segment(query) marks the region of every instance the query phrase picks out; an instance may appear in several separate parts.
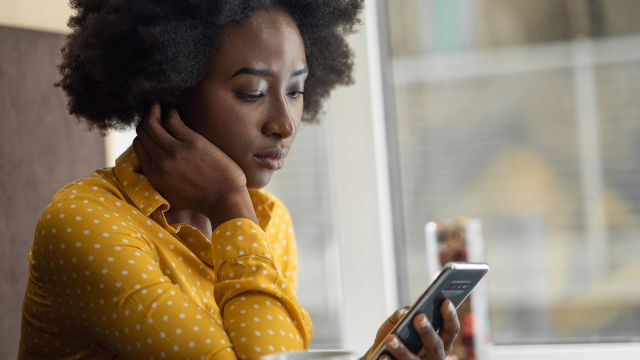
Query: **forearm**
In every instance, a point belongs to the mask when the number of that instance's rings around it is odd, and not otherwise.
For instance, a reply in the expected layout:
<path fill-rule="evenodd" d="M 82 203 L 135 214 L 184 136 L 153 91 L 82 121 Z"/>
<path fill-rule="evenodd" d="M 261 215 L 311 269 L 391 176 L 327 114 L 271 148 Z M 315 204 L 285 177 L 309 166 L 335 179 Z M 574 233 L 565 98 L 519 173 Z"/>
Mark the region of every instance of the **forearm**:
<path fill-rule="evenodd" d="M 301 351 L 306 349 L 304 341 L 297 328 L 293 323 L 290 315 L 283 305 L 275 298 L 260 293 L 252 292 L 238 296 L 227 302 L 223 314 L 224 327 L 236 352 L 245 356 L 249 359 L 254 359 L 269 353 L 296 351 Z"/>
<path fill-rule="evenodd" d="M 309 342 L 311 333 L 311 322 L 307 313 L 297 301 L 293 290 L 293 286 L 274 260 L 268 238 L 262 229 L 256 224 L 245 219 L 236 219 L 226 222 L 215 229 L 212 236 L 214 268 L 216 274 L 215 291 L 216 302 L 223 312 L 225 319 L 225 329 L 232 324 L 227 322 L 236 317 L 227 318 L 228 313 L 238 300 L 250 296 L 265 304 L 270 301 L 278 312 L 278 320 L 282 321 L 295 330 L 286 332 L 288 338 L 292 332 L 294 344 L 306 348 Z M 259 322 L 253 320 L 246 322 L 247 330 L 263 327 L 262 321 L 269 321 L 273 319 L 259 317 Z M 293 345 L 284 345 L 288 348 L 294 348 Z M 227 329 L 229 333 L 238 333 Z M 274 327 L 273 331 L 280 330 Z"/>

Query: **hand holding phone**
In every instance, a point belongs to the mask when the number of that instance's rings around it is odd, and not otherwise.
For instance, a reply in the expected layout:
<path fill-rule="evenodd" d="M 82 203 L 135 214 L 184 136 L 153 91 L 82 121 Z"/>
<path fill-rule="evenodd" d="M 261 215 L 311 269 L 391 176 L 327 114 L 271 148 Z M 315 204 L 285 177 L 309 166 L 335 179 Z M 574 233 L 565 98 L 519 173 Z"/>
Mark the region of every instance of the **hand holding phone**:
<path fill-rule="evenodd" d="M 443 314 L 452 314 L 446 320 L 455 318 L 455 310 L 468 296 L 477 283 L 482 279 L 489 269 L 488 264 L 458 263 L 447 263 L 436 279 L 394 326 L 390 332 L 397 341 L 401 342 L 397 348 L 393 349 L 393 343 L 387 344 L 381 342 L 367 355 L 367 359 L 377 359 L 383 356 L 394 357 L 401 359 L 409 359 L 416 358 L 416 354 L 427 348 L 442 352 L 439 357 L 444 359 L 444 350 L 443 342 L 453 342 L 454 335 L 447 332 L 451 330 L 445 325 L 446 331 L 441 331 L 439 340 L 437 333 L 443 326 Z M 429 325 L 425 327 L 421 325 L 422 314 L 426 315 Z M 437 354 L 435 359 L 439 359 Z"/>

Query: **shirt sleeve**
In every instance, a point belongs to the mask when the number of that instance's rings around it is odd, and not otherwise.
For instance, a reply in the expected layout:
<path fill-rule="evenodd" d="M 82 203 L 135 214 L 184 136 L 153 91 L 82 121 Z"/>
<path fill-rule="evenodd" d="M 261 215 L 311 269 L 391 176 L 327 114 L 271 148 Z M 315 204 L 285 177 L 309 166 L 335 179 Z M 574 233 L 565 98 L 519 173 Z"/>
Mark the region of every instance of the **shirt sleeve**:
<path fill-rule="evenodd" d="M 270 233 L 271 243 L 282 270 L 284 277 L 288 280 L 290 288 L 293 293 L 297 293 L 298 277 L 298 258 L 296 238 L 291 217 L 287 209 L 283 204 L 279 203 L 274 209 L 275 215 L 273 219 L 273 223 L 269 224 L 267 232 Z"/>
<path fill-rule="evenodd" d="M 261 227 L 247 219 L 238 218 L 227 221 L 216 228 L 212 235 L 213 253 L 213 263 L 216 276 L 215 285 L 215 298 L 222 312 L 223 323 L 238 353 L 247 354 L 251 357 L 262 355 L 266 352 L 277 352 L 308 349 L 311 338 L 312 327 L 309 315 L 296 300 L 294 277 L 284 275 L 286 271 L 291 271 L 287 262 L 276 261 L 273 251 L 273 239 Z M 286 269 L 280 268 L 284 264 Z"/>
<path fill-rule="evenodd" d="M 65 319 L 61 325 L 66 333 L 71 333 L 77 339 L 117 353 L 120 359 L 236 359 L 236 355 L 223 325 L 186 295 L 178 285 L 172 283 L 164 274 L 154 248 L 129 221 L 106 209 L 100 209 L 76 199 L 68 199 L 53 204 L 45 210 L 38 225 L 32 253 L 32 271 L 49 303 L 63 314 Z"/>

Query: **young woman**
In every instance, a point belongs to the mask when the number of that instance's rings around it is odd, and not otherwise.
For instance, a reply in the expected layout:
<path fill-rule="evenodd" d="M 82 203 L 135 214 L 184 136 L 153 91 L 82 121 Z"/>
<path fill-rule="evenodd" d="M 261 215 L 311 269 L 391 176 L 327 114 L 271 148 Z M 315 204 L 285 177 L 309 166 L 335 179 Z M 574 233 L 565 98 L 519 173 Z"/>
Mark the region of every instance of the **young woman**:
<path fill-rule="evenodd" d="M 30 276 L 24 302 L 20 358 L 74 359 L 209 359 L 258 358 L 266 354 L 307 349 L 311 340 L 311 319 L 296 299 L 297 253 L 290 214 L 280 200 L 261 190 L 283 163 L 302 121 L 314 120 L 331 88 L 351 82 L 352 54 L 343 37 L 352 32 L 362 5 L 361 0 L 327 1 L 268 1 L 154 0 L 116 1 L 75 0 L 71 2 L 77 13 L 69 23 L 73 31 L 63 51 L 60 86 L 68 93 L 70 112 L 101 130 L 135 126 L 138 133 L 132 147 L 119 157 L 114 168 L 104 168 L 59 190 L 40 217 L 30 255 Z M 417 316 L 415 323 L 423 337 L 424 347 L 419 354 L 410 354 L 397 339 L 384 337 L 400 311 L 383 325 L 375 342 L 387 341 L 397 359 L 443 359 L 459 328 L 456 313 L 446 306 L 442 309 L 446 322 L 440 337 Z"/>

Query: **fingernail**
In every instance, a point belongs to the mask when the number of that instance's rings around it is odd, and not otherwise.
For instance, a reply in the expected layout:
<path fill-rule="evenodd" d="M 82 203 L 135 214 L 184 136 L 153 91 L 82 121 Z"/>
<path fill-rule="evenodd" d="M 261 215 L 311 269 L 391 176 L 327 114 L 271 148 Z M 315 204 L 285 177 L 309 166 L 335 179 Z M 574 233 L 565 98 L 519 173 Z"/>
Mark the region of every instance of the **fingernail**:
<path fill-rule="evenodd" d="M 403 316 L 410 310 L 407 308 L 402 308 L 400 311 L 400 315 Z"/>
<path fill-rule="evenodd" d="M 428 327 L 428 323 L 426 315 L 422 314 L 424 315 L 420 315 L 419 323 L 423 328 L 427 328 Z"/>
<path fill-rule="evenodd" d="M 450 301 L 449 301 L 448 310 L 452 315 L 456 310 L 452 302 Z"/>
<path fill-rule="evenodd" d="M 397 349 L 399 347 L 399 343 L 396 337 L 392 336 L 391 336 L 387 338 L 387 345 L 393 349 Z"/>

